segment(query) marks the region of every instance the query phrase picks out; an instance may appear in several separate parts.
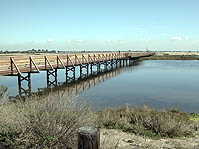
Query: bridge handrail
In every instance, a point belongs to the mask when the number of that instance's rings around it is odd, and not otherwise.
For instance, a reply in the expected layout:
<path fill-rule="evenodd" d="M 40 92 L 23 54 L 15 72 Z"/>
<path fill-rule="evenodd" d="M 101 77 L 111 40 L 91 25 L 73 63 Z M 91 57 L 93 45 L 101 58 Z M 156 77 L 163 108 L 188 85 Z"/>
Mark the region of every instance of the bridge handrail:
<path fill-rule="evenodd" d="M 68 66 L 90 63 L 95 63 L 101 61 L 111 60 L 115 59 L 131 57 L 138 57 L 151 54 L 153 53 L 148 52 L 120 52 L 122 53 L 114 52 L 108 52 L 104 53 L 98 53 L 72 54 L 63 55 L 65 54 L 44 55 L 35 55 L 25 56 L 27 55 L 21 56 L 0 56 L 0 75 L 11 74 L 19 72 L 16 69 L 12 68 L 12 64 L 11 58 L 13 59 L 15 64 L 19 70 L 19 71 L 24 72 L 29 72 L 34 71 L 39 72 L 39 70 L 51 69 L 56 68 L 62 68 Z"/>

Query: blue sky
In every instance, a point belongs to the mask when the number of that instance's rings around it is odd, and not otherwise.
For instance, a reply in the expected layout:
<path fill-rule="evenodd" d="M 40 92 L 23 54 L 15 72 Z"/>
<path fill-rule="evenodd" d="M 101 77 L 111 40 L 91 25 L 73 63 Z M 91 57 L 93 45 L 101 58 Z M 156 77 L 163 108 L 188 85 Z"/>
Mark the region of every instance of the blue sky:
<path fill-rule="evenodd" d="M 144 50 L 147 48 L 150 50 L 199 50 L 199 8 L 199 0 L 0 0 L 0 50 L 25 50 L 34 48 L 37 49 L 74 50 Z"/>

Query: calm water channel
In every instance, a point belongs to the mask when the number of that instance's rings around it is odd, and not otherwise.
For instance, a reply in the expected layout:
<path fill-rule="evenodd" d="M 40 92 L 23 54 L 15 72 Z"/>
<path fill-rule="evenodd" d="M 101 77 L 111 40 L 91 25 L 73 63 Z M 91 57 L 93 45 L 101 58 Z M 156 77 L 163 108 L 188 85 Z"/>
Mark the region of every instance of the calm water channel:
<path fill-rule="evenodd" d="M 78 97 L 81 100 L 86 100 L 90 102 L 95 109 L 101 109 L 107 107 L 120 107 L 126 104 L 133 106 L 141 106 L 145 104 L 151 107 L 158 108 L 162 109 L 163 108 L 167 109 L 173 107 L 177 107 L 181 110 L 188 112 L 199 112 L 199 61 L 192 61 L 160 60 L 156 60 L 152 61 L 148 60 L 139 62 L 139 65 L 129 67 L 116 70 L 114 74 L 116 74 L 104 80 L 104 82 L 97 84 L 92 87 L 87 89 L 79 94 Z M 9 90 L 9 94 L 13 96 L 17 95 L 18 91 L 17 86 L 17 77 L 4 77 L 0 76 L 0 85 L 8 86 Z M 45 79 L 47 73 L 43 72 L 41 73 L 32 75 L 32 85 L 33 91 L 37 91 L 38 88 L 46 88 L 46 83 Z M 59 83 L 65 80 L 64 72 L 60 69 L 58 76 Z"/>

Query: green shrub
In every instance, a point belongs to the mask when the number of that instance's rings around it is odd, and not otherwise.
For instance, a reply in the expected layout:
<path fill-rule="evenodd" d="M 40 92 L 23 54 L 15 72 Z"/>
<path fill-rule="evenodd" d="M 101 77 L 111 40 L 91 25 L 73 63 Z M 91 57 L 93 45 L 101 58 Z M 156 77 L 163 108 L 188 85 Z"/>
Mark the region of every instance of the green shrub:
<path fill-rule="evenodd" d="M 161 111 L 149 108 L 148 106 L 138 107 L 133 109 L 128 106 L 124 108 L 119 109 L 115 110 L 111 109 L 106 109 L 98 113 L 99 121 L 101 127 L 109 128 L 120 129 L 126 132 L 129 132 L 141 135 L 152 137 L 175 137 L 188 136 L 193 134 L 193 127 L 188 115 L 185 113 L 177 111 L 167 111 L 163 110 Z"/>
<path fill-rule="evenodd" d="M 191 113 L 190 116 L 190 120 L 195 121 L 199 121 L 199 114 L 195 113 Z"/>

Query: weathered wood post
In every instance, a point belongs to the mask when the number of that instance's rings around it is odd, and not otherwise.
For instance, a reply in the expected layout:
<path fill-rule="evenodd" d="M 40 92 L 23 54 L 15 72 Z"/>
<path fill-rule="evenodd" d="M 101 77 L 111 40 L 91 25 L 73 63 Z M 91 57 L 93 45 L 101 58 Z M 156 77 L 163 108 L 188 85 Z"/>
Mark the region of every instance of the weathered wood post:
<path fill-rule="evenodd" d="M 78 134 L 78 149 L 99 149 L 100 147 L 100 133 L 99 129 L 98 129 L 94 127 L 81 127 L 80 129 L 79 127 Z"/>

